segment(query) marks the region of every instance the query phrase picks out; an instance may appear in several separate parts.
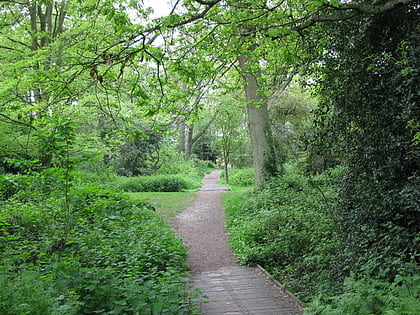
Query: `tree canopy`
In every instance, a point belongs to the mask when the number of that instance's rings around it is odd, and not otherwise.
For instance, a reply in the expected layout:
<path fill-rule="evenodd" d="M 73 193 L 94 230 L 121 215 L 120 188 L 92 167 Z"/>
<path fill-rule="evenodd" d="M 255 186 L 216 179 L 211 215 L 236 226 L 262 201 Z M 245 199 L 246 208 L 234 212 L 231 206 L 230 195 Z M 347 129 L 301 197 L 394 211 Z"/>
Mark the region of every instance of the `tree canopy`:
<path fill-rule="evenodd" d="M 220 161 L 224 165 L 226 181 L 234 169 L 247 166 L 252 158 L 256 193 L 261 192 L 261 211 L 252 220 L 263 217 L 265 201 L 271 207 L 294 207 L 269 194 L 291 193 L 299 211 L 312 207 L 310 198 L 301 204 L 298 195 L 300 191 L 320 192 L 324 204 L 308 216 L 310 220 L 322 219 L 321 225 L 332 234 L 314 232 L 320 241 L 336 236 L 334 247 L 341 250 L 334 258 L 335 277 L 342 279 L 354 272 L 391 281 L 407 263 L 418 263 L 419 207 L 419 126 L 420 114 L 418 105 L 419 67 L 419 3 L 415 0 L 346 1 L 342 0 L 181 0 L 173 2 L 168 15 L 152 19 L 151 11 L 141 1 L 113 0 L 23 0 L 0 2 L 0 173 L 5 174 L 0 183 L 0 202 L 7 204 L 8 215 L 13 213 L 14 196 L 24 185 L 7 176 L 22 176 L 22 181 L 40 181 L 39 197 L 55 185 L 62 187 L 60 201 L 62 233 L 59 237 L 66 239 L 78 193 L 70 190 L 78 185 L 77 173 L 91 169 L 121 177 L 120 187 L 148 186 L 137 177 L 175 172 L 193 174 L 191 165 L 208 166 Z M 275 212 L 249 239 L 257 245 L 275 236 L 281 226 L 271 218 L 289 219 Z M 314 178 L 327 175 L 334 178 L 329 187 L 337 188 L 331 200 Z M 292 163 L 300 171 L 296 178 L 281 177 Z M 20 210 L 29 208 L 29 194 L 17 196 Z M 266 226 L 277 232 L 259 237 Z M 107 194 L 114 204 L 126 202 Z M 282 257 L 265 253 L 271 262 Z M 13 218 L 0 226 L 8 230 Z M 99 198 L 100 193 L 89 191 L 85 194 Z M 179 180 L 171 178 L 170 182 L 176 186 Z M 290 223 L 296 232 L 300 226 Z M 242 173 L 251 178 L 249 169 Z M 84 224 L 92 213 L 87 213 Z"/>

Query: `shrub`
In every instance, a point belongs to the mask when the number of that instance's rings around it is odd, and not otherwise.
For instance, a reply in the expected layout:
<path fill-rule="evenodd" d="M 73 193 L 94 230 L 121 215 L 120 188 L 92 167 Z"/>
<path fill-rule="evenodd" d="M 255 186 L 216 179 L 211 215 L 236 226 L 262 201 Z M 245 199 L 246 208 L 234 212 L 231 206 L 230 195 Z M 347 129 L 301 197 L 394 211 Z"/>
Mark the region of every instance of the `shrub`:
<path fill-rule="evenodd" d="M 371 314 L 387 314 L 404 315 L 417 314 L 420 308 L 418 298 L 420 294 L 420 275 L 408 275 L 406 276 L 397 276 L 392 283 L 376 280 L 371 278 L 357 279 L 350 277 L 345 280 L 344 287 L 344 293 L 331 297 L 326 297 L 320 296 L 310 304 L 305 314 L 332 315 L 339 315 L 344 314 L 348 315 Z"/>
<path fill-rule="evenodd" d="M 149 205 L 139 202 L 134 202 L 112 190 L 91 185 L 80 186 L 74 185 L 67 188 L 67 196 L 56 191 L 44 192 L 43 197 L 30 199 L 31 194 L 26 194 L 27 198 L 23 199 L 16 195 L 5 201 L 0 201 L 0 260 L 3 267 L 0 271 L 0 314 L 7 314 L 168 314 L 197 314 L 195 303 L 200 297 L 195 293 L 189 294 L 189 288 L 184 277 L 186 253 L 181 241 L 171 231 L 169 225 L 153 212 Z M 2 311 L 1 306 L 11 312 Z"/>
<path fill-rule="evenodd" d="M 28 176 L 24 175 L 3 175 L 1 176 L 0 177 L 0 200 L 6 200 L 10 198 L 18 192 L 28 187 Z"/>
<path fill-rule="evenodd" d="M 325 282 L 332 276 L 329 271 L 333 262 L 333 257 L 338 248 L 337 235 L 334 229 L 333 219 L 329 213 L 329 206 L 323 199 L 322 195 L 309 184 L 308 180 L 297 176 L 285 176 L 274 179 L 257 191 L 243 196 L 241 201 L 235 200 L 228 202 L 226 207 L 228 225 L 232 246 L 242 264 L 260 264 L 281 280 L 290 289 L 299 296 L 307 298 L 316 293 Z M 325 192 L 324 197 L 331 198 L 329 194 Z"/>
<path fill-rule="evenodd" d="M 154 176 L 132 177 L 120 177 L 114 182 L 115 188 L 120 189 L 124 191 L 131 192 L 179 192 L 193 187 L 184 177 L 178 176 L 158 175 L 160 176 Z"/>
<path fill-rule="evenodd" d="M 248 168 L 244 169 L 232 169 L 230 170 L 229 183 L 230 184 L 238 186 L 250 186 L 254 185 L 254 172 L 253 168 Z"/>
<path fill-rule="evenodd" d="M 66 296 L 54 289 L 52 281 L 46 279 L 38 272 L 30 270 L 25 270 L 14 276 L 8 275 L 2 271 L 0 274 L 0 314 L 5 315 L 27 314 L 36 315 L 47 315 L 45 314 L 63 315 L 78 314 L 78 306 L 74 296 L 68 293 Z"/>

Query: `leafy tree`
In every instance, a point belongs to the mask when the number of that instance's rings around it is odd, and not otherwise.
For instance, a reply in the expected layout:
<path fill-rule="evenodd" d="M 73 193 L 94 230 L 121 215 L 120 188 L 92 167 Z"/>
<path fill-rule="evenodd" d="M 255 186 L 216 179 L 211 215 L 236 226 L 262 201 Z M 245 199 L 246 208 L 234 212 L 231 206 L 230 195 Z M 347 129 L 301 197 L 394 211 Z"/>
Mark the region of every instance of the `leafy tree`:
<path fill-rule="evenodd" d="M 269 99 L 269 114 L 272 126 L 274 139 L 279 156 L 283 156 L 284 162 L 291 161 L 297 162 L 303 156 L 304 150 L 304 144 L 303 139 L 305 134 L 309 132 L 310 128 L 310 124 L 312 117 L 311 111 L 316 107 L 316 100 L 309 97 L 308 92 L 304 92 L 296 83 L 294 83 L 285 90 L 276 91 Z"/>
<path fill-rule="evenodd" d="M 218 109 L 218 113 L 215 124 L 219 138 L 215 145 L 221 148 L 224 167 L 224 174 L 226 182 L 229 183 L 229 168 L 236 153 L 238 153 L 239 149 L 243 147 L 246 142 L 244 139 L 248 135 L 244 132 L 246 119 L 245 114 L 245 109 L 241 100 L 241 98 L 235 98 L 235 94 L 232 93 L 231 95 L 227 95 L 220 99 L 221 103 Z"/>
<path fill-rule="evenodd" d="M 111 155 L 109 163 L 114 166 L 115 170 L 118 175 L 127 176 L 150 175 L 158 170 L 162 161 L 160 159 L 160 146 L 163 140 L 164 130 L 154 130 L 153 128 L 144 126 L 137 126 L 134 130 L 130 130 L 122 140 L 120 145 L 118 151 Z"/>
<path fill-rule="evenodd" d="M 414 140 L 417 132 L 412 126 L 418 122 L 417 92 L 419 83 L 417 71 L 419 66 L 418 6 L 413 4 L 399 5 L 390 10 L 320 27 L 316 33 L 318 37 L 331 44 L 328 49 L 320 49 L 319 62 L 313 66 L 313 76 L 317 78 L 318 92 L 322 97 L 318 118 L 320 133 L 329 135 L 327 143 L 333 143 L 335 149 L 340 150 L 341 157 L 347 170 L 341 185 L 337 216 L 345 238 L 343 242 L 346 250 L 343 254 L 343 269 L 356 269 L 382 276 L 392 276 L 401 261 L 406 261 L 418 252 L 419 215 L 418 144 Z"/>

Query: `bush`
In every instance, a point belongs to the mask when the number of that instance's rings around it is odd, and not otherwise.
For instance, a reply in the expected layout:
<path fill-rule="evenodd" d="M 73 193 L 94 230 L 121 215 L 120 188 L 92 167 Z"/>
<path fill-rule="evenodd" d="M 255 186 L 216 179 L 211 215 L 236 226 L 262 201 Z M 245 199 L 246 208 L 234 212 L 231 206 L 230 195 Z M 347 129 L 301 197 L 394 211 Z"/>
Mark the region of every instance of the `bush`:
<path fill-rule="evenodd" d="M 23 190 L 27 189 L 29 185 L 30 179 L 28 176 L 24 175 L 1 175 L 0 178 L 0 200 L 7 200 L 20 191 Z"/>
<path fill-rule="evenodd" d="M 266 268 L 296 294 L 306 299 L 317 292 L 333 276 L 329 271 L 333 262 L 334 255 L 338 248 L 337 235 L 334 229 L 333 219 L 329 213 L 329 206 L 323 198 L 331 199 L 334 193 L 324 189 L 324 197 L 305 179 L 297 176 L 283 176 L 266 183 L 260 190 L 247 194 L 239 200 L 228 201 L 226 210 L 228 225 L 232 247 L 242 264 L 259 264 Z"/>
<path fill-rule="evenodd" d="M 255 175 L 254 177 L 254 172 L 253 168 L 247 168 L 245 169 L 231 169 L 230 171 L 229 180 L 229 184 L 235 185 L 238 186 L 250 186 L 254 185 Z"/>
<path fill-rule="evenodd" d="M 257 191 L 240 195 L 226 194 L 225 198 L 228 226 L 232 247 L 242 264 L 259 264 L 266 268 L 270 273 L 305 302 L 311 302 L 309 314 L 414 314 L 419 308 L 418 300 L 419 288 L 418 266 L 414 263 L 407 263 L 410 252 L 404 252 L 404 244 L 410 241 L 415 249 L 419 237 L 413 237 L 402 228 L 390 222 L 384 223 L 381 239 L 374 239 L 375 233 L 364 241 L 376 245 L 362 256 L 349 257 L 360 262 L 360 266 L 344 265 L 343 258 L 350 254 L 343 243 L 346 233 L 338 225 L 336 190 L 339 180 L 346 170 L 340 167 L 310 178 L 299 176 L 289 167 L 287 175 L 276 178 L 266 183 Z M 397 270 L 397 277 L 389 278 Z M 415 260 L 415 255 L 411 255 L 411 261 Z"/>
<path fill-rule="evenodd" d="M 110 169 L 103 168 L 102 170 L 94 171 L 89 171 L 81 170 L 77 171 L 75 175 L 77 179 L 80 183 L 87 183 L 99 185 L 105 185 L 111 181 L 114 181 L 117 177 L 114 172 Z"/>
<path fill-rule="evenodd" d="M 344 293 L 331 297 L 323 297 L 322 295 L 310 304 L 305 314 L 332 315 L 339 315 L 344 314 L 348 315 L 371 314 L 386 314 L 405 315 L 417 314 L 420 308 L 420 304 L 418 298 L 420 295 L 420 275 L 408 275 L 406 276 L 397 276 L 392 283 L 377 280 L 370 278 L 356 280 L 354 277 L 350 277 L 345 280 L 344 287 Z"/>
<path fill-rule="evenodd" d="M 54 289 L 52 281 L 43 278 L 39 272 L 28 270 L 24 270 L 14 277 L 10 276 L 3 272 L 0 273 L 0 314 L 5 315 L 27 314 L 36 315 L 44 315 L 48 314 L 63 315 L 78 314 L 78 306 L 74 296 L 70 294 L 64 295 Z"/>
<path fill-rule="evenodd" d="M 92 185 L 78 186 L 67 187 L 65 194 L 56 190 L 43 193 L 43 199 L 37 195 L 32 199 L 28 192 L 22 200 L 20 192 L 5 201 L 0 201 L 0 259 L 2 267 L 0 271 L 0 314 L 6 314 L 193 314 L 197 313 L 195 303 L 200 297 L 195 293 L 191 293 L 184 276 L 186 253 L 181 241 L 171 231 L 170 227 L 146 204 L 132 201 L 109 189 Z M 3 311 L 2 307 L 10 312 Z"/>
<path fill-rule="evenodd" d="M 189 189 L 193 188 L 192 184 L 187 181 L 184 177 L 178 176 L 158 175 L 160 176 L 154 176 L 132 177 L 120 177 L 113 183 L 115 188 L 120 189 L 124 191 L 131 192 L 178 192 Z"/>

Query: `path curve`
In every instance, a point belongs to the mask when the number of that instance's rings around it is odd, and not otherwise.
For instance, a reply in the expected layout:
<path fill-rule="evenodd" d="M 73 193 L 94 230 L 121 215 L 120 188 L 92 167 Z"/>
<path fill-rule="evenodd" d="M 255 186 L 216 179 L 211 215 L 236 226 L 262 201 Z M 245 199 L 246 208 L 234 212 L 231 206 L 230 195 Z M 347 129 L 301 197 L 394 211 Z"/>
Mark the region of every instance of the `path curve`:
<path fill-rule="evenodd" d="M 302 314 L 301 309 L 293 298 L 267 278 L 258 268 L 239 266 L 234 255 L 231 251 L 225 226 L 224 210 L 221 206 L 221 196 L 229 188 L 225 186 L 216 184 L 220 177 L 222 171 L 218 170 L 204 176 L 203 187 L 198 191 L 196 201 L 176 217 L 172 224 L 175 232 L 184 241 L 189 255 L 187 262 L 191 269 L 190 278 L 193 285 L 203 291 L 204 295 L 208 297 L 208 303 L 202 304 L 202 314 L 213 315 L 240 315 L 244 314 L 263 315 L 293 315 Z"/>

